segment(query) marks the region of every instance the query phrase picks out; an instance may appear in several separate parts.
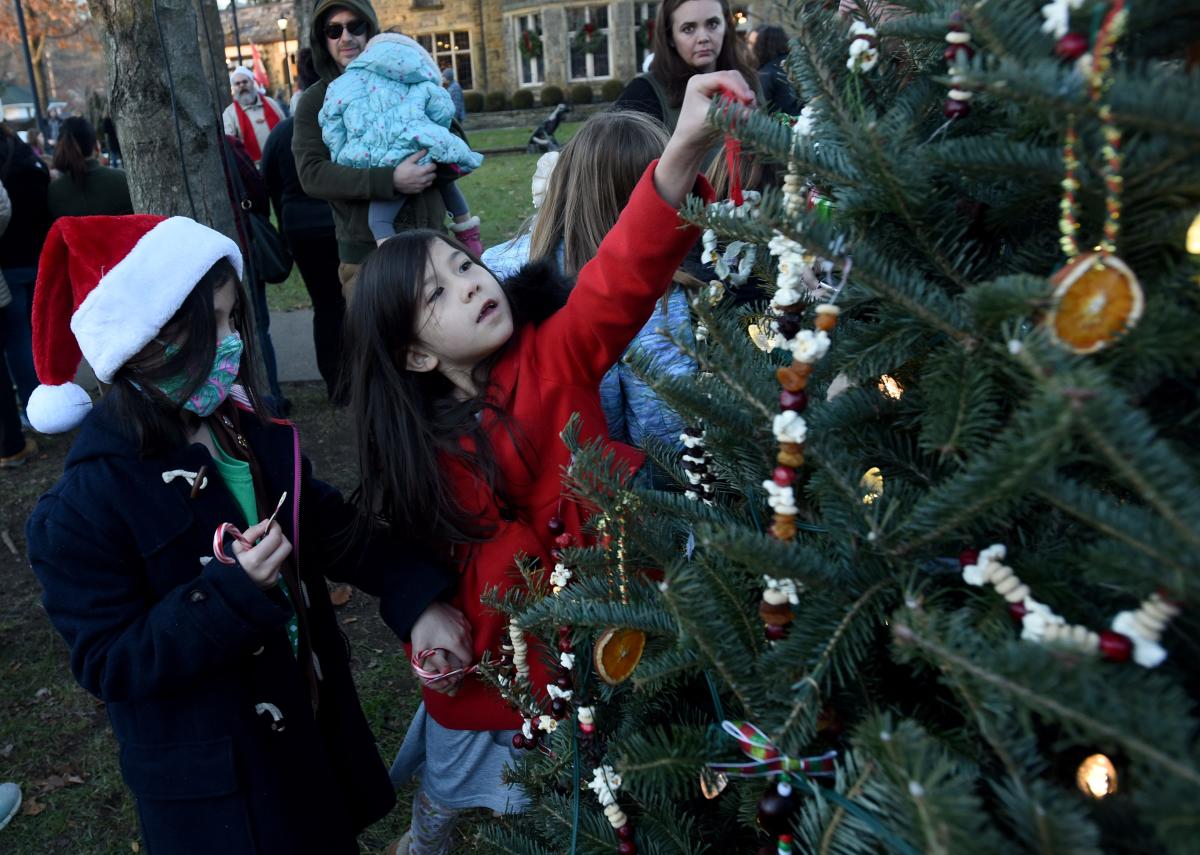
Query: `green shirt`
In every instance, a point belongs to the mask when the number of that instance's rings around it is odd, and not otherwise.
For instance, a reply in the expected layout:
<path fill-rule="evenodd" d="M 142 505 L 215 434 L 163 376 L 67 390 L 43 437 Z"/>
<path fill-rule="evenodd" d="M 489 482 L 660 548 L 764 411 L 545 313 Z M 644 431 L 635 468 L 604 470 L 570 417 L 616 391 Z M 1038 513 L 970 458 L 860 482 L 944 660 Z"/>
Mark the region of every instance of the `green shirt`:
<path fill-rule="evenodd" d="M 259 520 L 253 480 L 248 463 L 229 456 L 221 447 L 213 435 L 213 445 L 216 450 L 214 461 L 219 474 L 229 490 L 245 519 L 248 527 L 255 525 Z M 287 624 L 287 633 L 294 655 L 298 654 L 298 623 L 294 611 Z M 294 602 L 284 580 L 280 576 L 279 584 L 289 603 Z"/>

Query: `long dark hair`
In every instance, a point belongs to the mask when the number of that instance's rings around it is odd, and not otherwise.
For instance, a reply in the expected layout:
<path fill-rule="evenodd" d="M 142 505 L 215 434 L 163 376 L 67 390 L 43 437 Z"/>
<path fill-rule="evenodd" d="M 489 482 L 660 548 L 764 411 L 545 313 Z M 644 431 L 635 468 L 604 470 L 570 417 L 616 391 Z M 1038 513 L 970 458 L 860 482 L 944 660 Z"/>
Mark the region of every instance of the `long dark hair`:
<path fill-rule="evenodd" d="M 774 25 L 759 26 L 756 31 L 757 35 L 754 46 L 754 56 L 755 64 L 760 68 L 767 63 L 789 52 L 789 40 L 787 34 L 781 27 Z"/>
<path fill-rule="evenodd" d="M 349 359 L 345 369 L 355 423 L 361 482 L 355 497 L 367 526 L 387 525 L 402 535 L 417 534 L 455 544 L 485 541 L 493 532 L 478 519 L 477 510 L 463 507 L 445 463 L 454 459 L 475 473 L 497 499 L 503 515 L 511 510 L 487 437 L 479 424 L 484 410 L 503 415 L 486 403 L 487 376 L 504 349 L 476 366 L 474 378 L 479 394 L 465 401 L 455 394 L 455 386 L 437 371 L 419 372 L 407 370 L 407 353 L 418 341 L 417 331 L 432 242 L 438 239 L 460 250 L 479 265 L 479 259 L 451 238 L 432 230 L 406 230 L 387 240 L 363 264 L 346 314 L 345 344 Z M 462 439 L 470 438 L 474 452 L 463 450 Z"/>
<path fill-rule="evenodd" d="M 83 117 L 73 116 L 63 121 L 53 158 L 52 167 L 65 174 L 69 174 L 74 182 L 81 185 L 86 174 L 88 161 L 95 156 L 97 141 L 96 133 L 90 122 Z"/>
<path fill-rule="evenodd" d="M 671 19 L 675 10 L 687 0 L 663 0 L 659 7 L 656 19 L 653 40 L 653 58 L 649 70 L 665 89 L 670 106 L 677 107 L 682 104 L 688 80 L 698 72 L 678 54 L 673 45 Z M 735 70 L 742 74 L 748 86 L 757 91 L 757 76 L 747 63 L 741 52 L 728 0 L 718 0 L 725 22 L 725 33 L 721 49 L 716 57 L 716 70 Z"/>
<path fill-rule="evenodd" d="M 107 396 L 118 424 L 132 432 L 143 456 L 157 456 L 184 445 L 198 418 L 181 406 L 208 378 L 216 351 L 216 328 L 214 316 L 214 292 L 228 282 L 237 290 L 231 321 L 243 340 L 243 355 L 237 382 L 245 389 L 256 414 L 266 413 L 259 394 L 257 346 L 248 299 L 232 264 L 223 257 L 205 273 L 158 335 L 116 371 Z M 158 390 L 161 381 L 185 372 L 189 381 L 174 400 Z M 167 357 L 163 341 L 178 342 L 180 350 Z"/>

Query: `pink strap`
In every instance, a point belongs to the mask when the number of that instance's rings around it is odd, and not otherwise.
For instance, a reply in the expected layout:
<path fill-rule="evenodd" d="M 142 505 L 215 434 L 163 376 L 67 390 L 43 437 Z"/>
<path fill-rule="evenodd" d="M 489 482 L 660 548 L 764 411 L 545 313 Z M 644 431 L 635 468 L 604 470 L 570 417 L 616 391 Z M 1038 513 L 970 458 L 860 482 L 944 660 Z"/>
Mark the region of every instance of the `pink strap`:
<path fill-rule="evenodd" d="M 448 654 L 448 651 L 442 648 L 431 648 L 414 653 L 410 663 L 415 674 L 427 684 L 433 683 L 453 676 L 470 674 L 478 671 L 478 665 L 471 665 L 465 668 L 460 668 L 444 673 L 428 670 L 423 667 L 424 661 L 436 653 Z"/>

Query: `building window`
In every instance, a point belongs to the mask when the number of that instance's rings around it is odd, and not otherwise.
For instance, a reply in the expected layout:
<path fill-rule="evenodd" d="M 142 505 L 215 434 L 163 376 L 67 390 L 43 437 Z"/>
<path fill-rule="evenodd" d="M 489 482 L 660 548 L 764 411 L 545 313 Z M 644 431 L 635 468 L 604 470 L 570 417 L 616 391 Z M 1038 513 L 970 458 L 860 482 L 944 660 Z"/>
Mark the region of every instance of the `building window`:
<path fill-rule="evenodd" d="M 540 14 L 530 14 L 517 17 L 517 47 L 519 62 L 519 81 L 521 85 L 536 85 L 544 82 L 544 52 L 543 33 Z"/>
<path fill-rule="evenodd" d="M 653 53 L 653 33 L 659 4 L 654 2 L 639 2 L 634 5 L 635 23 L 635 40 L 637 63 L 637 69 L 641 70 L 647 57 Z"/>
<path fill-rule="evenodd" d="M 610 44 L 607 6 L 585 6 L 567 8 L 569 53 L 570 57 L 569 75 L 571 80 L 579 80 L 610 77 Z"/>
<path fill-rule="evenodd" d="M 464 90 L 474 89 L 469 32 L 464 31 L 429 33 L 416 36 L 418 43 L 432 54 L 439 68 L 451 67 L 454 71 L 456 80 Z"/>

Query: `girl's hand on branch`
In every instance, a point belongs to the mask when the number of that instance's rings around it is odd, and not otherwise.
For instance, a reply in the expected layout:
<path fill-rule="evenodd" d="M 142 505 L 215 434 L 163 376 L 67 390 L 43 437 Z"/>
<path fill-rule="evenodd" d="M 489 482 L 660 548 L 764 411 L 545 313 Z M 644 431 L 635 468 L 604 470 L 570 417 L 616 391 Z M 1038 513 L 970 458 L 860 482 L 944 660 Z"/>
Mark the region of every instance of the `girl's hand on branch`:
<path fill-rule="evenodd" d="M 689 81 L 675 130 L 657 166 L 654 177 L 655 187 L 662 199 L 674 207 L 678 207 L 691 189 L 706 153 L 713 144 L 714 130 L 705 122 L 713 99 L 724 95 L 751 106 L 756 96 L 739 72 L 733 71 L 720 71 L 707 74 L 693 76 Z"/>

